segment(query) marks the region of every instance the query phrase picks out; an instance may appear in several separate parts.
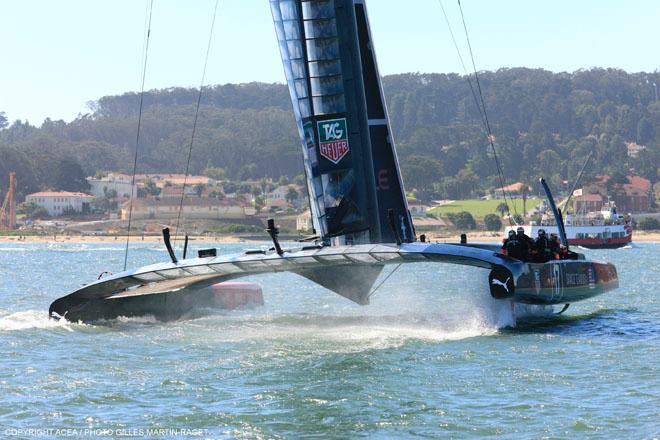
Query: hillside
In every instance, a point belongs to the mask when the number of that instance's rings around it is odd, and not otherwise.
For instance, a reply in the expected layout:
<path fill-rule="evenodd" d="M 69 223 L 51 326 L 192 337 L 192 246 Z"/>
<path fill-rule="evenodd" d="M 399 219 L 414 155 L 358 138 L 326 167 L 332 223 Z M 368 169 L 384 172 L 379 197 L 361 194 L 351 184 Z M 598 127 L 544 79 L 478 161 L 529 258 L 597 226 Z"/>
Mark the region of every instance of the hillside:
<path fill-rule="evenodd" d="M 533 181 L 541 174 L 555 182 L 573 179 L 589 150 L 597 151 L 588 173 L 592 174 L 634 171 L 655 183 L 659 180 L 660 148 L 660 102 L 656 97 L 660 73 L 630 73 L 612 69 L 596 69 L 565 73 L 554 73 L 539 69 L 517 68 L 479 74 L 491 123 L 507 181 Z M 452 74 L 403 74 L 384 77 L 384 87 L 407 190 L 417 189 L 418 197 L 455 199 L 477 196 L 497 184 L 497 172 L 480 121 L 479 113 L 464 77 Z M 131 171 L 139 97 L 135 92 L 117 96 L 106 96 L 90 104 L 91 112 L 70 122 L 46 120 L 39 128 L 20 121 L 0 125 L 0 189 L 5 187 L 9 170 L 18 171 L 20 194 L 44 188 L 75 189 L 83 177 L 99 170 Z M 204 93 L 192 161 L 192 173 L 203 173 L 207 167 L 222 167 L 231 179 L 292 176 L 302 173 L 301 156 L 286 86 L 278 84 L 252 83 L 209 87 Z M 174 88 L 146 92 L 138 172 L 183 172 L 189 142 L 197 90 Z M 635 158 L 627 155 L 626 142 L 635 142 L 646 147 Z"/>

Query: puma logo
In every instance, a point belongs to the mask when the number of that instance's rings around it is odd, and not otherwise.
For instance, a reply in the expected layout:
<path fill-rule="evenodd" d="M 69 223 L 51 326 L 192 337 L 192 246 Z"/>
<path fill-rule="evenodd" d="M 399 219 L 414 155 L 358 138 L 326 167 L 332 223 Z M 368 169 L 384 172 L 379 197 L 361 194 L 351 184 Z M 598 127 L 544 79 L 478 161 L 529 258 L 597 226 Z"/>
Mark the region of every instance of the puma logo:
<path fill-rule="evenodd" d="M 510 279 L 510 277 L 509 276 L 506 280 L 506 281 L 503 282 L 497 279 L 492 279 L 491 284 L 494 285 L 499 285 L 503 287 L 506 291 L 508 293 L 510 293 L 508 288 L 507 284 Z"/>

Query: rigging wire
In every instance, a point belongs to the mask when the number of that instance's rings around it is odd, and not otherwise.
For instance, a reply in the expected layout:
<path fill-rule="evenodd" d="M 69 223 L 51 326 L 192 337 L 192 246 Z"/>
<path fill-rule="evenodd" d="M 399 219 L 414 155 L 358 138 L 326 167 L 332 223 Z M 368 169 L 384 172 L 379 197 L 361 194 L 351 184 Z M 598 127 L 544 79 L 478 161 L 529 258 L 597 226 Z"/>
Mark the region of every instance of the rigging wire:
<path fill-rule="evenodd" d="M 374 288 L 371 291 L 367 296 L 367 298 L 369 298 L 387 281 L 400 267 L 402 263 L 399 263 L 394 269 L 390 271 L 386 277 Z"/>
<path fill-rule="evenodd" d="M 479 111 L 481 121 L 485 129 L 488 141 L 491 147 L 498 172 L 498 177 L 505 205 L 509 214 L 509 221 L 510 225 L 515 224 L 510 215 L 511 211 L 507 198 L 507 194 L 505 188 L 505 180 L 497 152 L 494 143 L 494 139 L 487 113 L 479 78 L 466 24 L 460 0 L 458 0 L 458 5 L 460 10 L 462 22 L 471 59 L 476 85 L 477 91 L 476 91 L 467 69 L 447 15 L 442 0 L 438 0 L 454 45 L 471 91 L 472 96 Z M 514 215 L 518 215 L 515 204 L 513 204 Z"/>
<path fill-rule="evenodd" d="M 124 258 L 123 270 L 126 270 L 132 220 L 132 212 L 134 191 L 138 156 L 141 127 L 141 123 L 143 110 L 144 94 L 144 90 L 147 66 L 149 45 L 151 30 L 151 26 L 154 0 L 150 0 L 146 36 L 145 40 L 143 43 L 143 60 L 140 97 L 135 150 L 132 177 L 131 192 L 129 202 L 129 209 L 126 244 Z"/>
<path fill-rule="evenodd" d="M 210 51 L 216 18 L 219 0 L 216 0 L 211 25 L 206 51 L 206 52 L 202 75 L 200 82 L 199 92 L 197 98 L 195 113 L 189 147 L 183 185 L 177 218 L 173 243 L 174 247 L 176 244 L 177 238 L 179 234 L 179 227 L 185 195 L 185 190 L 187 183 L 187 179 L 190 167 L 192 152 L 195 136 L 199 113 L 201 101 L 207 67 Z"/>
<path fill-rule="evenodd" d="M 509 210 L 509 206 L 506 199 L 505 182 L 503 173 L 496 150 L 494 143 L 494 139 L 487 114 L 485 102 L 482 91 L 471 44 L 467 27 L 462 8 L 461 1 L 457 0 L 461 16 L 461 18 L 470 55 L 478 91 L 486 125 L 489 143 L 492 149 L 495 161 L 497 166 L 500 183 L 505 203 L 507 206 L 507 210 Z M 517 217 L 517 211 L 514 203 L 513 205 L 514 213 Z M 510 225 L 513 225 L 511 215 L 509 215 L 509 221 Z"/>

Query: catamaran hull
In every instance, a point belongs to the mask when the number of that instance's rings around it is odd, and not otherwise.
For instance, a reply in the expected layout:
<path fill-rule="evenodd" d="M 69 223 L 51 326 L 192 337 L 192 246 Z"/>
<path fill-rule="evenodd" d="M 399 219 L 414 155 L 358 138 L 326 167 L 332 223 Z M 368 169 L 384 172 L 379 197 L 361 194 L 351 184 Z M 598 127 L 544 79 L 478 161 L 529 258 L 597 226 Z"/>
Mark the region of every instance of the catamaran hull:
<path fill-rule="evenodd" d="M 617 271 L 612 264 L 581 260 L 563 260 L 542 264 L 524 263 L 500 254 L 488 246 L 416 243 L 400 245 L 362 245 L 287 251 L 281 256 L 273 252 L 232 256 L 190 259 L 174 263 L 162 263 L 114 275 L 91 284 L 53 302 L 49 310 L 51 317 L 62 317 L 71 321 L 91 322 L 123 316 L 137 316 L 150 315 L 162 320 L 179 319 L 197 307 L 211 307 L 218 302 L 207 287 L 219 282 L 263 273 L 288 272 L 300 275 L 361 305 L 368 304 L 374 283 L 385 265 L 433 262 L 474 266 L 489 269 L 490 292 L 493 297 L 526 304 L 551 305 L 580 301 L 618 287 Z"/>
<path fill-rule="evenodd" d="M 565 260 L 539 264 L 530 263 L 524 272 L 517 278 L 514 295 L 512 297 L 513 302 L 540 305 L 549 305 L 573 303 L 591 298 L 602 293 L 618 288 L 618 276 L 615 266 L 605 262 L 576 260 Z"/>
<path fill-rule="evenodd" d="M 170 321 L 180 319 L 202 309 L 231 310 L 246 307 L 260 306 L 264 304 L 261 287 L 257 283 L 234 282 L 223 282 L 201 288 L 186 288 L 155 294 L 117 296 L 113 298 L 92 298 L 85 300 L 68 297 L 55 301 L 51 307 L 51 315 L 63 316 L 68 320 L 74 322 L 94 322 L 106 320 L 111 320 L 121 317 L 129 317 L 152 316 L 162 321 Z"/>

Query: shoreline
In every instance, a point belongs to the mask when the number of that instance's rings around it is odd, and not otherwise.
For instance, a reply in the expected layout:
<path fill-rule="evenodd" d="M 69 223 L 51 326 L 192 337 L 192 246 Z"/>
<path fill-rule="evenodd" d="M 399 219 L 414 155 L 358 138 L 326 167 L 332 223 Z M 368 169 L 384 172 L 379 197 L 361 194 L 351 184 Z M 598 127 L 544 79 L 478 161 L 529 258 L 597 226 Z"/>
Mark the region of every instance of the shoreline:
<path fill-rule="evenodd" d="M 7 236 L 0 236 L 0 243 L 120 243 L 126 243 L 126 236 L 116 236 L 60 235 L 29 235 L 21 237 L 17 235 Z M 251 243 L 270 242 L 265 234 L 263 240 L 255 239 L 254 235 L 244 237 L 239 235 L 222 235 L 213 237 L 203 236 L 192 236 L 188 239 L 192 242 L 217 243 Z M 503 234 L 481 231 L 473 233 L 468 233 L 468 242 L 479 242 L 500 243 L 504 237 Z M 660 231 L 646 232 L 636 230 L 633 234 L 633 242 L 660 242 Z M 155 235 L 131 236 L 130 243 L 162 243 L 162 237 Z M 460 235 L 437 235 L 426 233 L 427 237 L 434 242 L 460 242 Z M 281 241 L 291 241 L 286 237 L 282 237 Z"/>

